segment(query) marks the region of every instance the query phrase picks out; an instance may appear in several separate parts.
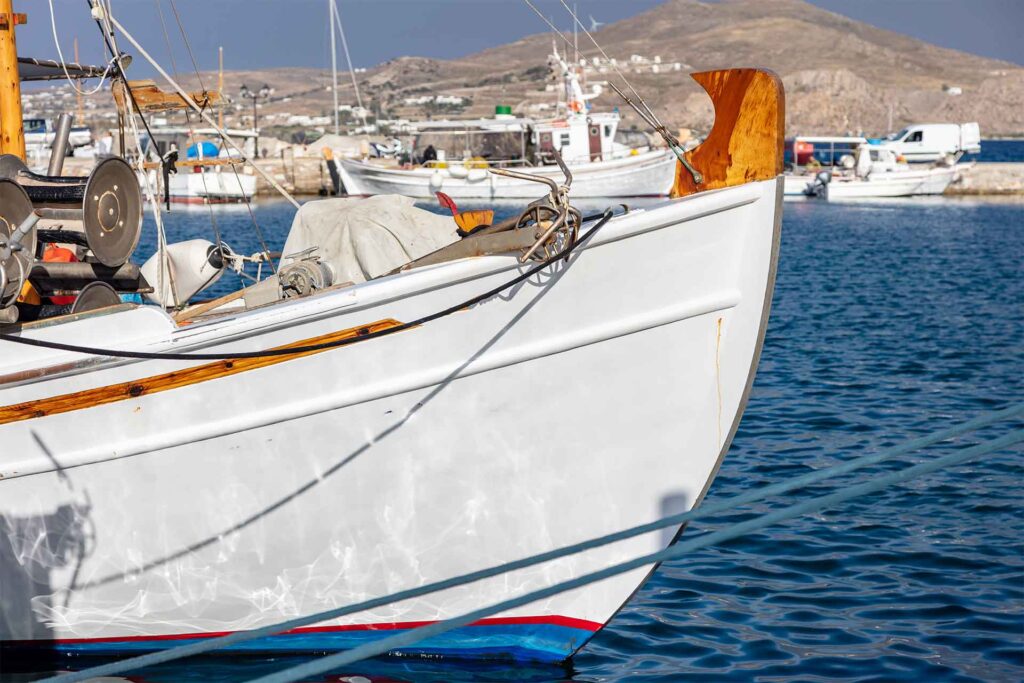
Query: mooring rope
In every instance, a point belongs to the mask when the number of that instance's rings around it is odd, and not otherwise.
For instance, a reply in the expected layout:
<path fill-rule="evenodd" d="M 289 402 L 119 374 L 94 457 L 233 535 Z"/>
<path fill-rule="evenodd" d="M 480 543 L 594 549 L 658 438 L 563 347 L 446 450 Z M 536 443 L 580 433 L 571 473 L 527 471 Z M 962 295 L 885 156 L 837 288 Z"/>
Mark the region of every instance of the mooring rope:
<path fill-rule="evenodd" d="M 92 355 L 149 360 L 210 360 L 214 361 L 289 356 L 332 349 L 385 336 L 420 326 L 468 308 L 493 297 L 530 278 L 560 260 L 567 258 L 581 245 L 585 243 L 614 216 L 611 208 L 601 214 L 600 220 L 579 239 L 561 251 L 500 285 L 447 308 L 408 322 L 354 336 L 316 344 L 249 352 L 224 353 L 168 353 L 119 350 L 85 346 L 21 337 L 0 332 L 0 340 L 25 345 Z"/>
<path fill-rule="evenodd" d="M 798 489 L 805 488 L 825 480 L 850 473 L 1005 420 L 1024 415 L 1024 401 L 995 412 L 984 414 L 965 422 L 906 442 L 896 446 L 745 493 L 720 502 L 713 502 L 691 511 L 665 517 L 653 522 L 517 560 L 384 596 L 259 628 L 235 633 L 102 665 L 82 671 L 46 679 L 53 682 L 72 683 L 93 677 L 113 675 L 221 649 L 318 623 L 479 581 L 583 552 L 665 528 L 723 513 Z"/>
<path fill-rule="evenodd" d="M 249 683 L 288 683 L 326 672 L 417 643 L 497 614 L 653 564 L 679 558 L 696 550 L 735 539 L 768 526 L 874 493 L 888 487 L 1024 441 L 1024 430 L 1017 430 L 1005 436 L 873 479 L 827 495 L 819 496 L 697 538 L 671 546 L 664 550 L 639 557 L 470 612 L 460 616 L 406 631 L 335 654 L 294 666 L 277 673 L 250 680 Z"/>

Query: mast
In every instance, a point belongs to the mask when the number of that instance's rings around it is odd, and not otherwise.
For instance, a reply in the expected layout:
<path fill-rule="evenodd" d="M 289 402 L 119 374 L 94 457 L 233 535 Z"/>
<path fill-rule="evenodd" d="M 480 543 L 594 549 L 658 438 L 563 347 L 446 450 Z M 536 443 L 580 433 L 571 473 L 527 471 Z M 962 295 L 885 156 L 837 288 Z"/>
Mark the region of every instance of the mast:
<path fill-rule="evenodd" d="M 578 20 L 576 20 L 577 12 L 577 7 L 576 3 L 573 3 L 573 35 L 574 57 L 574 69 L 579 63 L 578 34 Z"/>
<path fill-rule="evenodd" d="M 332 72 L 332 84 L 334 120 L 334 132 L 337 136 L 340 131 L 339 106 L 338 93 L 337 65 L 336 44 L 334 21 L 335 8 L 334 6 L 335 0 L 329 0 L 328 5 L 328 22 L 330 30 L 330 41 Z"/>
<path fill-rule="evenodd" d="M 0 153 L 9 153 L 25 159 L 25 146 L 21 102 L 20 80 L 18 69 L 15 29 L 16 24 L 25 22 L 25 16 L 13 13 L 13 0 L 0 0 Z"/>
<path fill-rule="evenodd" d="M 223 101 L 224 78 L 223 73 L 223 47 L 219 45 L 218 50 L 218 94 L 222 103 Z M 224 125 L 224 106 L 218 106 L 218 127 L 223 129 Z"/>
<path fill-rule="evenodd" d="M 77 119 L 80 125 L 84 125 L 84 116 L 83 95 L 80 89 L 76 87 L 76 97 Z M 74 47 L 74 60 L 76 64 L 80 64 L 78 41 L 76 36 L 73 43 Z"/>
<path fill-rule="evenodd" d="M 332 9 L 338 32 L 341 38 L 342 45 L 353 86 L 357 104 L 361 112 L 361 116 L 364 127 L 367 123 L 365 112 L 361 98 L 355 73 L 347 43 L 346 37 L 338 8 L 335 0 L 332 0 Z"/>

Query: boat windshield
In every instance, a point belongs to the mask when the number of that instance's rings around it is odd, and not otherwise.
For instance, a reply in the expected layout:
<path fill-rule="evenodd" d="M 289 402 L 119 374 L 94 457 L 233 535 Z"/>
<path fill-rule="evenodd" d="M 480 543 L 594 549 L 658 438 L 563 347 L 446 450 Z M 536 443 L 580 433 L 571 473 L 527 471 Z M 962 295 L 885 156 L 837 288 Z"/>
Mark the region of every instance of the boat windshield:
<path fill-rule="evenodd" d="M 23 123 L 23 129 L 25 134 L 38 133 L 45 133 L 47 129 L 46 120 L 41 118 L 32 118 L 28 119 L 25 119 Z"/>

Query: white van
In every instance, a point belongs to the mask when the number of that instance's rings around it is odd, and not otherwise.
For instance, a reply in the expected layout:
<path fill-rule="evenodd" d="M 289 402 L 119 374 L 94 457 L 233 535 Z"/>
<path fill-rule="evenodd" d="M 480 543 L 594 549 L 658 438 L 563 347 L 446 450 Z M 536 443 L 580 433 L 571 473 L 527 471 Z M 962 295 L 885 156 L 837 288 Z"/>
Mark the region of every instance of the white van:
<path fill-rule="evenodd" d="M 952 155 L 957 158 L 963 154 L 980 152 L 981 141 L 979 123 L 974 122 L 963 124 L 914 124 L 889 137 L 883 145 L 901 155 L 909 162 L 931 162 L 940 160 L 948 155 Z"/>

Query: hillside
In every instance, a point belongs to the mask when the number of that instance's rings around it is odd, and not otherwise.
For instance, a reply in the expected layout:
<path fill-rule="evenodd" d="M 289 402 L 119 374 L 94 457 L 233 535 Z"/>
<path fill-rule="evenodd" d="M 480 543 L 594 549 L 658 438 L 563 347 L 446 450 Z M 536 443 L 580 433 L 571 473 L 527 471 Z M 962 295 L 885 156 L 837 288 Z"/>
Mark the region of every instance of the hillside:
<path fill-rule="evenodd" d="M 717 2 L 671 0 L 654 9 L 603 28 L 593 36 L 609 55 L 623 61 L 633 55 L 664 55 L 687 64 L 694 71 L 735 66 L 769 67 L 781 75 L 787 87 L 788 129 L 805 133 L 836 133 L 852 130 L 885 132 L 891 104 L 895 128 L 914 121 L 979 120 L 985 134 L 1024 134 L 1024 67 L 943 48 L 825 11 L 801 0 L 724 0 Z M 626 74 L 664 118 L 674 125 L 704 128 L 709 124 L 710 108 L 704 95 L 682 75 Z M 550 49 L 551 34 L 534 35 L 457 61 L 462 65 L 514 72 L 537 62 L 537 56 Z M 581 36 L 581 51 L 588 59 L 599 53 Z M 962 87 L 962 95 L 952 96 L 943 92 L 943 85 Z M 611 95 L 599 100 L 610 107 L 618 103 Z"/>
<path fill-rule="evenodd" d="M 710 101 L 688 77 L 687 72 L 734 66 L 757 66 L 771 68 L 783 78 L 787 92 L 787 129 L 801 134 L 886 133 L 911 122 L 979 120 L 984 136 L 1024 135 L 1024 67 L 943 48 L 830 13 L 801 0 L 669 0 L 656 8 L 600 29 L 594 36 L 610 57 L 627 66 L 629 80 L 669 126 L 707 130 L 711 122 Z M 555 38 L 552 33 L 540 33 L 452 61 L 403 56 L 357 74 L 365 104 L 389 117 L 421 118 L 437 112 L 404 101 L 413 97 L 439 94 L 465 97 L 469 103 L 459 116 L 491 115 L 495 104 L 511 104 L 520 114 L 542 113 L 555 95 L 544 90 L 547 74 L 545 60 Z M 261 126 L 272 126 L 290 114 L 329 115 L 332 104 L 328 73 L 321 69 L 291 68 L 226 73 L 225 92 L 231 97 L 243 82 L 251 87 L 267 83 L 276 88 L 273 100 L 261 110 Z M 640 122 L 607 87 L 596 103 L 599 109 L 621 108 L 627 127 Z M 349 74 L 339 74 L 341 103 L 355 104 Z M 609 70 L 600 74 L 595 66 L 588 75 L 588 86 L 618 78 Z M 600 53 L 580 34 L 581 56 L 591 60 Z M 664 67 L 656 74 L 649 65 L 657 55 Z M 235 116 L 244 116 L 251 110 L 239 103 Z M 953 96 L 943 90 L 949 85 L 963 92 Z M 631 55 L 641 55 L 641 64 L 630 64 Z M 215 81 L 213 74 L 203 74 L 207 86 Z M 438 36 L 438 40 L 456 40 L 459 36 Z"/>

